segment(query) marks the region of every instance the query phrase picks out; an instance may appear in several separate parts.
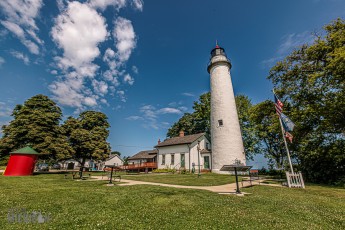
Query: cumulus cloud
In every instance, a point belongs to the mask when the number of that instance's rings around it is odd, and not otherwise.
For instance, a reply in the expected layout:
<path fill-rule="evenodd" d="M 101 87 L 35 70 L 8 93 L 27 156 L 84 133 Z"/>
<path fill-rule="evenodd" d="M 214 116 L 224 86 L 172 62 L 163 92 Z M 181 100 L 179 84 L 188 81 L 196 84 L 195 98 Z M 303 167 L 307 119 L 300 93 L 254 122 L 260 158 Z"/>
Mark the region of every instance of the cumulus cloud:
<path fill-rule="evenodd" d="M 56 66 L 61 74 L 49 87 L 55 98 L 60 104 L 78 108 L 93 107 L 97 106 L 98 102 L 108 105 L 108 101 L 103 98 L 108 94 L 118 99 L 123 102 L 126 102 L 126 98 L 125 91 L 119 87 L 123 83 L 130 85 L 134 85 L 134 78 L 127 73 L 125 69 L 127 61 L 136 45 L 136 36 L 131 21 L 122 17 L 118 17 L 112 21 L 113 25 L 110 32 L 105 18 L 100 14 L 108 7 L 112 7 L 118 9 L 125 7 L 128 1 L 124 0 L 89 0 L 82 3 L 75 1 L 71 2 L 59 0 L 58 5 L 62 10 L 55 20 L 55 24 L 52 29 L 51 33 L 53 40 L 56 44 L 63 52 L 63 54 L 55 57 Z M 107 47 L 101 52 L 100 46 L 104 41 L 114 39 L 114 47 Z M 95 58 L 100 58 L 108 66 L 107 69 L 99 69 L 102 67 L 95 63 Z"/>
<path fill-rule="evenodd" d="M 53 94 L 54 99 L 58 101 L 59 103 L 63 105 L 67 105 L 73 107 L 81 108 L 83 105 L 84 97 L 85 97 L 82 93 L 84 88 L 83 81 L 83 79 L 79 77 L 72 73 L 67 75 L 63 77 L 59 77 L 58 80 L 49 85 L 49 89 Z"/>
<path fill-rule="evenodd" d="M 99 94 L 103 96 L 104 95 L 108 93 L 108 84 L 106 82 L 102 81 L 93 80 L 92 83 L 93 88 L 94 86 L 94 91 Z"/>
<path fill-rule="evenodd" d="M 63 51 L 63 56 L 55 57 L 58 67 L 66 74 L 50 85 L 50 89 L 60 104 L 76 107 L 89 106 L 95 106 L 97 103 L 96 98 L 91 91 L 86 89 L 85 85 L 88 78 L 92 78 L 95 76 L 99 66 L 93 63 L 94 59 L 100 55 L 100 51 L 97 45 L 106 40 L 107 32 L 105 20 L 102 16 L 98 14 L 96 10 L 85 4 L 77 2 L 70 2 L 66 10 L 56 18 L 55 24 L 51 32 L 53 39 L 56 43 Z M 103 83 L 99 83 L 91 82 L 97 94 L 106 92 Z"/>
<path fill-rule="evenodd" d="M 134 9 L 136 9 L 140 11 L 143 11 L 143 4 L 144 4 L 142 0 L 133 0 L 132 3 L 132 7 L 133 5 Z"/>
<path fill-rule="evenodd" d="M 84 100 L 84 104 L 88 106 L 92 107 L 97 105 L 96 99 L 91 97 L 85 97 Z"/>
<path fill-rule="evenodd" d="M 16 51 L 12 51 L 10 52 L 12 56 L 18 59 L 23 61 L 26 65 L 29 65 L 30 61 L 27 55 L 24 54 L 20 52 Z"/>
<path fill-rule="evenodd" d="M 5 16 L 6 20 L 2 20 L 1 23 L 4 27 L 18 37 L 22 44 L 28 48 L 31 53 L 35 54 L 39 54 L 39 45 L 43 45 L 43 41 L 37 36 L 38 28 L 35 22 L 35 18 L 39 15 L 39 11 L 43 5 L 42 0 L 20 1 L 22 0 L 2 0 L 0 3 L 0 7 Z"/>
<path fill-rule="evenodd" d="M 115 7 L 118 10 L 126 6 L 126 0 L 89 0 L 88 2 L 90 6 L 103 11 L 109 6 Z"/>
<path fill-rule="evenodd" d="M 124 82 L 130 84 L 128 85 L 133 85 L 134 83 L 134 79 L 128 74 L 127 73 L 124 77 Z"/>
<path fill-rule="evenodd" d="M 161 128 L 166 128 L 169 123 L 165 121 L 160 121 L 161 117 L 164 117 L 164 115 L 171 114 L 179 115 L 183 113 L 184 109 L 186 109 L 186 107 L 180 107 L 176 108 L 172 107 L 168 107 L 158 108 L 152 105 L 144 105 L 139 108 L 140 115 L 135 115 L 127 117 L 126 119 L 132 121 L 142 121 L 142 123 L 143 127 L 148 128 L 158 129 Z"/>
<path fill-rule="evenodd" d="M 123 90 L 119 90 L 118 92 L 117 90 L 117 94 L 122 102 L 126 102 L 125 92 Z"/>
<path fill-rule="evenodd" d="M 100 53 L 98 46 L 98 44 L 102 42 L 106 39 L 107 33 L 105 19 L 94 10 L 87 5 L 77 2 L 70 2 L 66 11 L 61 14 L 57 17 L 55 25 L 52 30 L 52 36 L 54 40 L 61 49 L 63 49 L 63 56 L 58 59 L 60 68 L 67 69 L 70 67 L 74 68 L 77 72 L 85 68 L 88 68 L 90 64 Z"/>
<path fill-rule="evenodd" d="M 114 22 L 115 26 L 113 32 L 113 36 L 116 42 L 115 46 L 116 46 L 117 50 L 118 58 L 120 62 L 124 62 L 128 60 L 131 54 L 133 49 L 136 47 L 136 38 L 134 30 L 131 21 L 122 17 L 118 17 Z"/>

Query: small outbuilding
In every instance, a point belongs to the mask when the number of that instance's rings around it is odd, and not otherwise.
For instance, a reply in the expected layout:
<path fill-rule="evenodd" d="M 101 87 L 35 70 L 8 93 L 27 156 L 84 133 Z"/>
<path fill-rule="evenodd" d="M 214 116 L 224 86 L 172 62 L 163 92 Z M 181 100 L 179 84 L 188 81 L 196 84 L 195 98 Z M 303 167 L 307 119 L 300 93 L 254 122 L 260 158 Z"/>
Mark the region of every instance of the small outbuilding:
<path fill-rule="evenodd" d="M 29 147 L 25 147 L 10 153 L 10 158 L 4 173 L 4 176 L 25 176 L 32 175 L 34 171 L 36 161 L 37 161 L 39 153 L 38 153 L 33 149 Z"/>

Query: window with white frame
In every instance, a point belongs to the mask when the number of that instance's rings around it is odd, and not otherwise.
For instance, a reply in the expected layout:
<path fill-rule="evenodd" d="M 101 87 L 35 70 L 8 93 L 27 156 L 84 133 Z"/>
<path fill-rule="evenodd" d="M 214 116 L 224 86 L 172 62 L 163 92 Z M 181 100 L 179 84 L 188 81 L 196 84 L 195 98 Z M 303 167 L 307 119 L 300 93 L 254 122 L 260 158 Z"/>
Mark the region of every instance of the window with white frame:
<path fill-rule="evenodd" d="M 165 154 L 163 154 L 162 157 L 162 163 L 160 164 L 165 165 Z"/>
<path fill-rule="evenodd" d="M 175 156 L 174 154 L 171 154 L 171 165 L 172 165 L 176 164 L 174 163 L 175 159 L 174 155 Z"/>

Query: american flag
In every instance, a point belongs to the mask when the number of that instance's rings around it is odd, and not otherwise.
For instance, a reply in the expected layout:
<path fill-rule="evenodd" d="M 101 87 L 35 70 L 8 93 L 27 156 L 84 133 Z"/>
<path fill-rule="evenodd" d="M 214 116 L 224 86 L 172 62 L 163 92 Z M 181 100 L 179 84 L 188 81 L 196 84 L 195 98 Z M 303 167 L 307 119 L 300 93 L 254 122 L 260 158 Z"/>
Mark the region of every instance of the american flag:
<path fill-rule="evenodd" d="M 282 112 L 283 108 L 283 104 L 275 94 L 274 93 L 275 104 L 275 108 L 278 115 L 279 115 L 279 117 Z"/>
<path fill-rule="evenodd" d="M 285 132 L 285 136 L 290 142 L 291 143 L 292 143 L 293 137 L 293 135 L 291 133 L 287 132 Z"/>

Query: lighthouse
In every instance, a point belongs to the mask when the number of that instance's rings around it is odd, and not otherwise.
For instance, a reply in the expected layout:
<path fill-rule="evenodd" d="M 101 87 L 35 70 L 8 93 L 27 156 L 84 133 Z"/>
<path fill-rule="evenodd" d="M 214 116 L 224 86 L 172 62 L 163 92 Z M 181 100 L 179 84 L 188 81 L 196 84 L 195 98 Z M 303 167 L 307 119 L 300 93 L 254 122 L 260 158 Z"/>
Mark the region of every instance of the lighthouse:
<path fill-rule="evenodd" d="M 219 170 L 224 165 L 234 164 L 239 161 L 244 164 L 246 162 L 240 126 L 236 106 L 232 83 L 230 74 L 231 64 L 227 57 L 224 49 L 218 46 L 218 43 L 211 53 L 210 61 L 207 69 L 210 75 L 211 101 L 211 134 L 212 156 L 212 172 L 221 173 Z"/>

